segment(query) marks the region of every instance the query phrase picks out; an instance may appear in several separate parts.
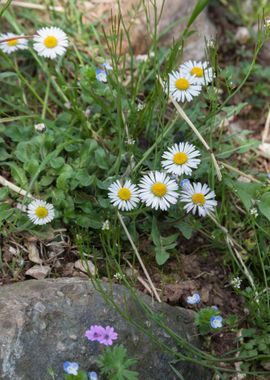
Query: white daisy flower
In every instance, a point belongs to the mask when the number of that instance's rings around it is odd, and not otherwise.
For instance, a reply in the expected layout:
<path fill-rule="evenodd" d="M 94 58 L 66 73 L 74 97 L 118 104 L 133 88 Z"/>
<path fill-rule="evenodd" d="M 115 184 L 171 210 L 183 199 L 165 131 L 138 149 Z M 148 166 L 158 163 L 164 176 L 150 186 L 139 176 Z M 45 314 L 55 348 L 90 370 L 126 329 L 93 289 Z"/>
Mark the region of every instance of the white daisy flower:
<path fill-rule="evenodd" d="M 217 202 L 215 199 L 215 192 L 210 189 L 206 184 L 196 183 L 190 184 L 183 187 L 180 196 L 180 201 L 187 204 L 184 207 L 188 214 L 191 210 L 194 215 L 198 211 L 199 216 L 205 216 L 211 212 L 217 204 Z"/>
<path fill-rule="evenodd" d="M 132 184 L 130 180 L 126 180 L 124 184 L 122 185 L 120 181 L 118 180 L 111 185 L 110 185 L 109 189 L 109 193 L 108 195 L 111 201 L 111 203 L 119 209 L 124 211 L 125 210 L 129 211 L 136 207 L 139 200 L 138 194 L 138 190 L 136 186 Z"/>
<path fill-rule="evenodd" d="M 199 62 L 193 61 L 189 60 L 191 61 L 186 62 L 180 66 L 179 70 L 181 70 L 185 73 L 195 76 L 196 80 L 195 84 L 201 85 L 205 85 L 211 82 L 212 82 L 214 76 L 213 73 L 213 69 L 210 67 L 208 62 Z"/>
<path fill-rule="evenodd" d="M 192 98 L 199 95 L 201 90 L 201 85 L 198 85 L 195 77 L 180 69 L 178 71 L 174 71 L 169 74 L 169 91 L 173 98 L 177 101 L 185 102 L 183 101 L 187 100 L 188 102 L 192 100 Z"/>
<path fill-rule="evenodd" d="M 28 216 L 33 223 L 37 225 L 41 225 L 46 224 L 50 222 L 54 219 L 55 214 L 53 205 L 42 200 L 35 200 L 29 204 L 27 212 Z"/>
<path fill-rule="evenodd" d="M 147 175 L 143 176 L 139 184 L 140 189 L 139 191 L 139 195 L 141 199 L 146 205 L 151 207 L 155 209 L 167 210 L 171 205 L 176 203 L 179 195 L 177 192 L 178 186 L 175 180 L 173 180 L 164 173 L 156 171 L 155 172 L 151 172 Z"/>
<path fill-rule="evenodd" d="M 33 48 L 37 51 L 38 55 L 47 58 L 54 59 L 58 56 L 63 56 L 68 46 L 68 38 L 65 32 L 63 32 L 60 28 L 54 27 L 45 27 L 40 29 L 39 29 L 34 37 L 34 43 Z"/>
<path fill-rule="evenodd" d="M 18 50 L 26 49 L 28 48 L 27 43 L 27 39 L 23 38 L 15 38 L 18 37 L 22 37 L 21 35 L 19 36 L 12 33 L 8 33 L 6 34 L 1 34 L 0 36 L 0 40 L 7 40 L 8 38 L 8 41 L 0 43 L 0 49 L 7 54 L 10 54 Z"/>
<path fill-rule="evenodd" d="M 179 144 L 176 144 L 169 148 L 167 152 L 166 150 L 161 157 L 165 159 L 161 163 L 163 168 L 168 172 L 177 175 L 181 175 L 185 174 L 187 175 L 191 175 L 193 169 L 197 168 L 201 161 L 201 160 L 195 157 L 200 156 L 200 153 L 195 146 L 189 143 L 180 142 Z"/>

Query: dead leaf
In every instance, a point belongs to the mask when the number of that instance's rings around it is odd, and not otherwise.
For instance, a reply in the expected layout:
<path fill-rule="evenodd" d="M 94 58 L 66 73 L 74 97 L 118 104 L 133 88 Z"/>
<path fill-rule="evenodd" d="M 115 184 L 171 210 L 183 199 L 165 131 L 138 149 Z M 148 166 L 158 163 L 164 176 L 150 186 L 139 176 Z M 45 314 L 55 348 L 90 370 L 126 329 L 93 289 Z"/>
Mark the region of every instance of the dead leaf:
<path fill-rule="evenodd" d="M 39 251 L 35 243 L 33 242 L 27 242 L 27 248 L 29 252 L 28 257 L 30 261 L 36 264 L 42 264 L 42 259 L 40 258 Z"/>
<path fill-rule="evenodd" d="M 46 278 L 49 273 L 50 273 L 51 269 L 49 266 L 46 266 L 36 265 L 32 267 L 25 272 L 25 275 L 27 275 L 34 278 L 39 280 L 42 279 Z"/>
<path fill-rule="evenodd" d="M 80 271 L 86 273 L 90 273 L 91 275 L 95 275 L 96 273 L 96 268 L 94 264 L 89 260 L 85 260 L 83 261 L 79 259 L 75 262 L 74 267 Z"/>

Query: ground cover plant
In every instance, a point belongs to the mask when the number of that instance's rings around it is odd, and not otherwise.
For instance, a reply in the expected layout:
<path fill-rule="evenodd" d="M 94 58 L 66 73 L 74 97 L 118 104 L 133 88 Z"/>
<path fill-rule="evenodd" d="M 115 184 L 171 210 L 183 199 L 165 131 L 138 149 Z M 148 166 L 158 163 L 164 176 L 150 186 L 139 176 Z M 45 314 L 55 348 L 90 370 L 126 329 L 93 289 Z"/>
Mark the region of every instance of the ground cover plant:
<path fill-rule="evenodd" d="M 270 31 L 267 6 L 261 1 L 257 8 L 240 21 L 250 32 L 248 50 L 226 33 L 223 46 L 218 38 L 209 40 L 200 49 L 205 52 L 205 60 L 183 59 L 183 50 L 193 32 L 193 23 L 209 2 L 200 0 L 191 13 L 184 31 L 170 48 L 160 47 L 157 29 L 159 17 L 155 1 L 139 3 L 148 18 L 151 6 L 155 16 L 154 25 L 147 23 L 151 46 L 144 57 L 135 55 L 130 44 L 123 54 L 123 40 L 129 42 L 129 32 L 119 6 L 118 17 L 113 18 L 110 30 L 104 30 L 96 24 L 83 24 L 81 11 L 72 0 L 64 12 L 46 9 L 46 19 L 39 18 L 36 9 L 12 8 L 9 1 L 0 9 L 1 23 L 0 52 L 1 56 L 0 179 L 0 218 L 2 245 L 0 259 L 2 283 L 25 279 L 33 264 L 49 264 L 50 276 L 67 275 L 67 262 L 81 260 L 91 278 L 99 288 L 98 277 L 106 276 L 112 282 L 122 282 L 136 298 L 134 288 L 145 289 L 158 301 L 167 300 L 195 310 L 198 333 L 204 337 L 204 351 L 188 346 L 155 316 L 148 314 L 185 350 L 185 354 L 174 353 L 176 361 L 189 360 L 212 369 L 216 379 L 244 378 L 265 379 L 270 375 L 269 285 L 270 272 L 269 253 L 270 219 L 269 156 L 259 157 L 261 121 L 254 135 L 248 127 L 232 129 L 236 119 L 243 122 L 260 117 L 265 123 L 269 107 L 269 68 L 261 65 L 259 55 L 269 39 Z M 216 306 L 202 291 L 191 286 L 178 296 L 167 295 L 184 262 L 199 252 L 199 256 L 212 263 L 218 277 L 224 267 L 226 283 L 236 307 Z M 128 354 L 121 343 L 106 351 L 99 358 L 100 372 L 109 378 L 136 379 L 136 360 L 128 359 Z M 67 362 L 64 366 L 66 378 L 96 378 L 91 368 L 78 373 L 80 364 Z M 242 13 L 237 1 L 232 5 L 224 0 L 218 5 L 229 14 L 232 24 Z M 116 375 L 113 367 L 114 357 L 122 358 L 124 376 Z M 33 241 L 43 248 L 29 259 L 26 248 Z M 61 248 L 50 257 L 48 248 L 51 244 Z M 228 338 L 228 344 L 218 351 L 224 336 Z M 88 267 L 89 258 L 95 264 L 94 274 Z M 204 283 L 208 281 L 208 275 L 200 273 L 205 279 Z M 16 255 L 8 247 L 16 247 Z M 196 277 L 191 269 L 189 278 Z M 231 60 L 226 51 L 233 52 Z"/>

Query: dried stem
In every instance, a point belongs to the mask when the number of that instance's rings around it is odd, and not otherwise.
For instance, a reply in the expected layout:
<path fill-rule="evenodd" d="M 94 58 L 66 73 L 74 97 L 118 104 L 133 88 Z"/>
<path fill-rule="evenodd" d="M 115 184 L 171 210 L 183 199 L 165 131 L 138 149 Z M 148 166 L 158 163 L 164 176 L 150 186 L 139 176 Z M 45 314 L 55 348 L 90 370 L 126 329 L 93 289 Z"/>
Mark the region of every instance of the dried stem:
<path fill-rule="evenodd" d="M 3 43 L 15 40 L 22 39 L 31 39 L 34 37 L 32 36 L 28 35 L 30 36 L 16 36 L 0 40 L 0 43 Z"/>
<path fill-rule="evenodd" d="M 219 164 L 232 171 L 233 171 L 238 174 L 249 179 L 251 181 L 257 183 L 263 183 L 251 175 L 247 174 L 236 168 L 226 163 L 219 161 Z"/>
<path fill-rule="evenodd" d="M 60 12 L 64 12 L 64 7 L 60 6 L 49 6 L 38 4 L 32 3 L 34 2 L 26 2 L 13 0 L 11 5 L 14 6 L 36 10 L 42 10 L 40 11 L 46 10 L 50 10 Z M 0 3 L 1 4 L 5 4 L 6 2 L 5 0 L 1 0 Z"/>
<path fill-rule="evenodd" d="M 6 180 L 3 176 L 0 176 L 0 184 L 5 187 L 7 187 L 18 194 L 32 199 L 36 199 L 33 196 L 26 191 L 10 182 L 11 181 Z"/>
<path fill-rule="evenodd" d="M 264 142 L 266 141 L 269 134 L 270 124 L 270 107 L 269 109 L 265 125 L 264 130 L 262 134 L 262 143 L 266 143 Z"/>
<path fill-rule="evenodd" d="M 161 303 L 161 300 L 154 285 L 146 268 L 136 247 L 128 230 L 120 213 L 118 212 L 117 214 L 121 224 L 130 243 L 139 262 L 147 279 L 152 290 L 157 300 L 157 301 Z"/>
<path fill-rule="evenodd" d="M 218 164 L 214 154 L 213 153 L 211 148 L 206 141 L 192 122 L 182 108 L 175 100 L 169 93 L 169 97 L 171 101 L 174 105 L 177 111 L 190 127 L 195 134 L 210 154 L 213 163 L 219 180 L 220 182 L 222 179 L 222 175 Z M 159 80 L 162 87 L 165 91 L 165 86 L 161 78 L 159 76 Z"/>
<path fill-rule="evenodd" d="M 237 249 L 236 246 L 238 246 L 241 250 L 242 248 L 230 235 L 227 229 L 219 223 L 213 214 L 209 214 L 209 216 L 214 223 L 221 229 L 225 236 L 226 243 L 230 246 L 232 250 L 235 254 L 239 263 L 241 264 L 243 271 L 250 284 L 256 295 L 258 295 L 254 281 L 251 274 L 250 273 L 243 260 L 240 253 Z"/>

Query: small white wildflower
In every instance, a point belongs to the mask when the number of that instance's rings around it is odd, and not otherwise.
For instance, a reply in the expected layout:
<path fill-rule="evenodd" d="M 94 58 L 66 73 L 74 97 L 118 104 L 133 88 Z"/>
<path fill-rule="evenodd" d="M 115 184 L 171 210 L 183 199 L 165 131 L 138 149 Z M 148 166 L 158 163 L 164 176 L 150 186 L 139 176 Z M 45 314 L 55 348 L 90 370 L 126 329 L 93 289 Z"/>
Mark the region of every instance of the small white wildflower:
<path fill-rule="evenodd" d="M 40 124 L 35 124 L 34 127 L 36 131 L 42 133 L 46 131 L 46 125 L 43 123 L 38 123 Z"/>
<path fill-rule="evenodd" d="M 242 281 L 238 276 L 234 278 L 230 281 L 232 282 L 230 282 L 233 287 L 233 288 L 240 289 L 240 288 Z"/>
<path fill-rule="evenodd" d="M 107 220 L 102 224 L 102 230 L 109 230 L 110 228 L 110 222 L 111 221 Z"/>
<path fill-rule="evenodd" d="M 64 103 L 65 108 L 67 109 L 71 109 L 71 105 L 72 106 L 70 101 L 68 101 Z"/>
<path fill-rule="evenodd" d="M 114 274 L 114 278 L 118 280 L 119 281 L 124 279 L 125 277 L 125 275 L 118 272 Z"/>
<path fill-rule="evenodd" d="M 91 107 L 87 107 L 85 111 L 84 112 L 84 116 L 87 118 L 89 118 L 91 114 Z"/>
<path fill-rule="evenodd" d="M 143 110 L 146 106 L 146 104 L 144 103 L 138 103 L 137 106 L 137 111 L 139 111 Z"/>
<path fill-rule="evenodd" d="M 256 219 L 258 216 L 258 211 L 256 207 L 254 207 L 250 209 L 250 215 L 253 215 Z"/>
<path fill-rule="evenodd" d="M 133 139 L 129 138 L 126 140 L 126 144 L 129 145 L 134 145 L 136 141 Z"/>

